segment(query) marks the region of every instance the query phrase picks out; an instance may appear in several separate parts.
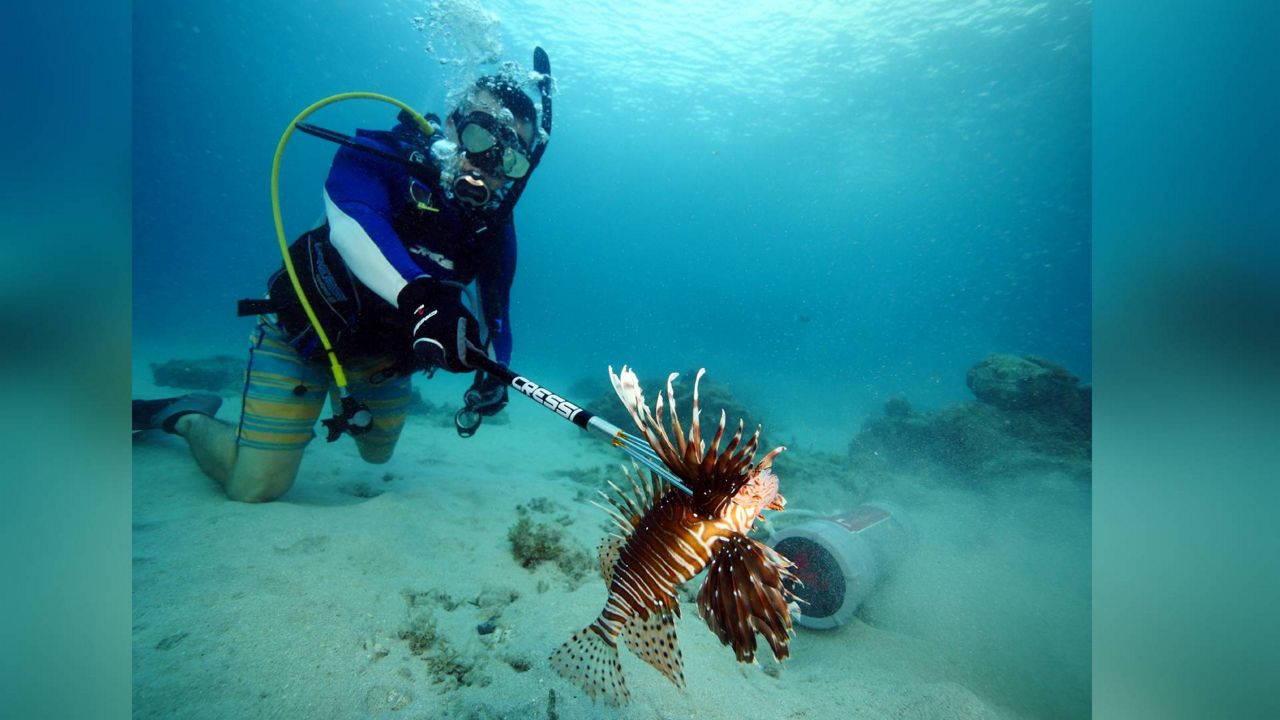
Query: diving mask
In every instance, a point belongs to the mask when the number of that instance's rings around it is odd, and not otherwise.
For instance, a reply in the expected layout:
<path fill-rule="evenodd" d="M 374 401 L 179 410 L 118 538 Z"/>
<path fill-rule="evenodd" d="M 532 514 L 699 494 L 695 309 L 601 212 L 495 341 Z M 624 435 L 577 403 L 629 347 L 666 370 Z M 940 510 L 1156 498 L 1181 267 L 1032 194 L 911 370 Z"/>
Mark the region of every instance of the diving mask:
<path fill-rule="evenodd" d="M 523 178 L 530 170 L 529 149 L 513 128 L 487 112 L 473 111 L 464 116 L 455 111 L 452 118 L 457 132 L 460 145 L 472 164 L 488 173 L 500 172 L 510 179 Z"/>

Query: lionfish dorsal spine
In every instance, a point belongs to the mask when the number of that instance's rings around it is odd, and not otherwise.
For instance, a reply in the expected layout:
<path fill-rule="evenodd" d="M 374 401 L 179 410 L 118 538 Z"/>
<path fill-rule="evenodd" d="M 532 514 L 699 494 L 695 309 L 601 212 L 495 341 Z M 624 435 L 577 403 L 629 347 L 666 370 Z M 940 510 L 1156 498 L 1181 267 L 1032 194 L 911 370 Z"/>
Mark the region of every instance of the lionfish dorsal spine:
<path fill-rule="evenodd" d="M 631 495 L 625 492 L 611 480 L 607 480 L 608 485 L 614 491 L 615 495 L 610 497 L 616 507 L 626 515 L 633 518 L 637 518 L 643 514 L 644 510 Z"/>
<path fill-rule="evenodd" d="M 696 374 L 692 396 L 691 423 L 689 437 L 689 444 L 695 451 L 689 459 L 691 465 L 696 466 L 701 460 L 704 455 L 704 445 L 701 438 L 700 421 L 699 387 L 701 378 L 705 375 L 705 368 L 700 368 Z"/>
<path fill-rule="evenodd" d="M 615 509 L 616 505 L 611 497 L 602 491 L 598 491 L 600 495 L 608 501 L 609 505 L 603 504 L 594 500 L 589 501 L 591 504 L 605 511 L 623 533 L 629 533 L 633 527 L 632 523 L 617 510 Z"/>
<path fill-rule="evenodd" d="M 653 437 L 649 427 L 651 416 L 636 374 L 625 364 L 618 375 L 614 373 L 612 366 L 608 366 L 610 378 L 616 392 L 633 421 L 649 443 L 653 445 Z"/>
<path fill-rule="evenodd" d="M 710 445 L 710 450 L 704 454 L 701 463 L 702 474 L 707 475 L 712 471 L 719 453 L 719 446 L 723 436 L 726 419 L 726 414 L 722 408 L 718 428 L 713 440 Z"/>
<path fill-rule="evenodd" d="M 624 475 L 631 486 L 638 505 L 646 508 L 652 505 L 653 497 L 648 488 L 648 485 L 643 485 L 635 479 L 638 477 L 643 481 L 643 476 L 637 463 L 632 459 L 632 464 L 636 470 L 636 476 L 633 476 L 626 466 L 621 466 Z"/>
<path fill-rule="evenodd" d="M 738 427 L 735 433 L 730 440 L 723 453 L 721 453 L 717 459 L 713 472 L 718 475 L 723 474 L 731 465 L 736 450 L 741 441 L 744 424 L 743 420 L 739 419 Z"/>
<path fill-rule="evenodd" d="M 651 506 L 656 503 L 658 499 L 671 489 L 671 487 L 667 480 L 650 468 L 647 477 L 649 482 L 644 486 L 649 498 L 648 505 Z M 642 468 L 633 459 L 632 463 L 635 468 L 637 474 L 642 480 L 646 477 L 643 473 Z"/>
<path fill-rule="evenodd" d="M 744 456 L 748 462 L 754 457 L 759 447 L 759 443 L 762 426 L 758 425 L 755 431 L 753 434 L 748 446 L 744 451 Z"/>
<path fill-rule="evenodd" d="M 673 389 L 673 381 L 680 374 L 672 372 L 668 375 L 666 388 L 667 396 L 670 407 L 672 432 L 675 438 L 674 448 L 676 449 L 678 455 L 686 455 L 686 441 L 677 412 L 677 406 Z"/>
<path fill-rule="evenodd" d="M 646 432 L 651 445 L 673 471 L 681 467 L 680 454 L 673 445 L 667 433 L 663 422 L 664 404 L 663 395 L 658 392 L 654 411 L 650 418 L 654 432 Z M 655 442 L 655 431 L 657 440 Z"/>
<path fill-rule="evenodd" d="M 782 452 L 786 449 L 785 446 L 778 446 L 772 450 L 758 463 L 757 467 L 763 469 L 771 468 L 773 460 Z"/>

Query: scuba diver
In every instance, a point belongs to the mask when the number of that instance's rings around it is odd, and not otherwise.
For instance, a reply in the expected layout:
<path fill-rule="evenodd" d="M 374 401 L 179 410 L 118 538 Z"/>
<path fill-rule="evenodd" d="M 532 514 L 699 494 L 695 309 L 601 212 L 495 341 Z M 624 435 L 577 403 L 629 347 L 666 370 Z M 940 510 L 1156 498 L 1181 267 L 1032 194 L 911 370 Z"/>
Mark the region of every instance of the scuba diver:
<path fill-rule="evenodd" d="M 516 265 L 517 247 L 512 211 L 548 141 L 550 129 L 550 77 L 541 79 L 541 124 L 532 99 L 511 75 L 484 75 L 471 86 L 442 124 L 433 114 L 420 123 L 403 110 L 393 130 L 358 130 L 355 138 L 299 124 L 297 128 L 340 143 L 323 188 L 324 219 L 289 245 L 290 263 L 269 278 L 267 299 L 241 300 L 240 314 L 259 316 L 251 341 L 241 415 L 236 425 L 213 418 L 221 399 L 203 394 L 133 402 L 134 431 L 157 429 L 183 437 L 201 469 L 221 485 L 229 499 L 246 502 L 274 501 L 291 487 L 327 397 L 332 396 L 335 418 L 324 421 L 331 441 L 345 432 L 352 435 L 362 458 L 371 463 L 387 463 L 401 434 L 411 397 L 411 374 L 419 370 L 464 373 L 475 369 L 467 355 L 479 352 L 509 367 L 513 344 L 508 301 Z M 456 420 L 460 436 L 469 436 L 483 417 L 497 414 L 507 403 L 506 383 L 478 369 Z M 347 369 L 330 374 L 324 358 L 336 354 Z M 478 299 L 466 290 L 474 281 Z M 298 300 L 297 286 L 309 302 Z"/>

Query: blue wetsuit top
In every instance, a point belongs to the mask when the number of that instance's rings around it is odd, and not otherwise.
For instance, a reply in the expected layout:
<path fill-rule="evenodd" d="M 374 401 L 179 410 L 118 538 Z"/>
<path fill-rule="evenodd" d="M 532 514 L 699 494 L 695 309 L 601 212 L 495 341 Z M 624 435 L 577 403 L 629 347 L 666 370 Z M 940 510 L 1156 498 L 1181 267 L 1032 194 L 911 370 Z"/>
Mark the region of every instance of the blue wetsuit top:
<path fill-rule="evenodd" d="M 464 212 L 438 190 L 412 177 L 404 165 L 372 154 L 344 147 L 336 153 L 323 191 L 330 239 L 357 280 L 395 309 L 398 295 L 409 281 L 422 276 L 468 284 L 476 282 L 480 307 L 478 313 L 499 362 L 508 366 L 513 344 L 509 314 L 510 290 L 516 267 L 516 239 L 512 218 L 492 219 Z M 358 130 L 357 142 L 395 154 L 429 153 L 428 148 L 409 144 L 404 135 L 383 131 Z M 437 211 L 425 210 L 418 205 L 424 200 Z M 430 142 L 441 139 L 438 133 Z"/>

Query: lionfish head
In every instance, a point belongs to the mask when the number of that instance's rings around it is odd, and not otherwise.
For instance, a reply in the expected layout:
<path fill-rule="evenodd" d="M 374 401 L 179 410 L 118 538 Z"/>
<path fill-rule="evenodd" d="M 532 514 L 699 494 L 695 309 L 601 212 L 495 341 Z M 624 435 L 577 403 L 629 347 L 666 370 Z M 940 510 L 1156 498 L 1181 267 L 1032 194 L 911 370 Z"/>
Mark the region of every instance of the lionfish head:
<path fill-rule="evenodd" d="M 746 482 L 732 499 L 731 503 L 747 510 L 752 518 L 756 517 L 764 510 L 781 510 L 785 508 L 786 501 L 779 491 L 779 481 L 777 475 L 769 468 L 757 468 L 751 475 Z"/>

